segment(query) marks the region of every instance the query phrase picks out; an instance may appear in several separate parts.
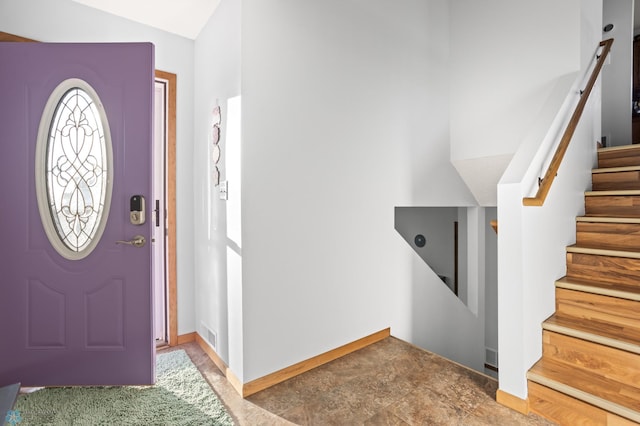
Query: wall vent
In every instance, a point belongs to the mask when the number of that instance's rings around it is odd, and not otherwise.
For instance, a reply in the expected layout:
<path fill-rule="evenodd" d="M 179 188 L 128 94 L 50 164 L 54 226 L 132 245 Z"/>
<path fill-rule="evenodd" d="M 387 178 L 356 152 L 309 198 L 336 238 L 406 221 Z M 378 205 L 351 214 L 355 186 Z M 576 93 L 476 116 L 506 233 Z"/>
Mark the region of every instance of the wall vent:
<path fill-rule="evenodd" d="M 489 348 L 485 348 L 485 364 L 498 368 L 498 353 L 496 350 Z"/>
<path fill-rule="evenodd" d="M 202 336 L 209 344 L 214 350 L 217 350 L 217 333 L 209 328 L 204 322 L 201 322 Z"/>

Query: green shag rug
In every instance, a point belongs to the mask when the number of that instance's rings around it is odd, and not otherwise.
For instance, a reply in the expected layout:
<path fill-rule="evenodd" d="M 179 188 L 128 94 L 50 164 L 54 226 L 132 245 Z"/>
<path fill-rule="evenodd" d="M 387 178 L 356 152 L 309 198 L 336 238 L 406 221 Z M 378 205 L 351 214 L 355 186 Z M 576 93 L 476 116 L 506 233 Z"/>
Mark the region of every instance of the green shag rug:
<path fill-rule="evenodd" d="M 19 415 L 18 422 L 14 422 L 16 426 L 39 425 L 82 425 L 233 425 L 233 421 L 221 402 L 184 351 L 180 350 L 157 355 L 157 380 L 155 386 L 93 387 L 48 388 L 18 397 L 13 413 Z"/>

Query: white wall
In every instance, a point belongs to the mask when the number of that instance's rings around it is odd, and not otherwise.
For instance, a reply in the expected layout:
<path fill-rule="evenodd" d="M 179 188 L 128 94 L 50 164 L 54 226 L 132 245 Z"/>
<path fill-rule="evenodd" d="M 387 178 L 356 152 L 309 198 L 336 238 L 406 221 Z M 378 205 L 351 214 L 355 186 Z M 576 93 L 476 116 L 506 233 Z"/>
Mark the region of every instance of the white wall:
<path fill-rule="evenodd" d="M 493 0 L 463 0 L 451 2 L 451 104 L 451 159 L 473 192 L 480 205 L 496 206 L 496 184 L 523 139 L 525 130 L 529 128 L 539 114 L 559 76 L 579 69 L 579 46 L 580 23 L 579 0 L 558 1 L 552 0 L 533 1 Z"/>
<path fill-rule="evenodd" d="M 191 189 L 192 175 L 191 171 L 193 131 L 193 41 L 84 6 L 70 0 L 34 0 L 4 1 L 0 2 L 0 30 L 44 42 L 152 42 L 155 46 L 156 68 L 177 74 L 177 188 L 178 326 L 179 334 L 188 333 L 195 329 L 193 313 L 193 237 L 192 216 L 193 194 Z"/>
<path fill-rule="evenodd" d="M 201 32 L 195 42 L 195 83 L 196 89 L 194 98 L 195 122 L 195 136 L 193 172 L 193 188 L 195 196 L 194 227 L 199 231 L 194 233 L 195 257 L 196 308 L 195 312 L 196 330 L 206 339 L 207 333 L 205 326 L 217 334 L 216 352 L 242 381 L 243 376 L 242 345 L 242 263 L 241 214 L 238 204 L 241 198 L 238 127 L 234 120 L 234 115 L 238 109 L 233 109 L 241 94 L 240 77 L 241 68 L 240 53 L 241 1 L 223 0 L 213 16 Z M 228 180 L 229 201 L 220 200 L 219 188 L 214 186 L 212 179 L 211 140 L 213 119 L 212 110 L 217 104 L 221 107 L 222 115 L 220 147 L 223 155 L 219 163 L 222 180 Z"/>
<path fill-rule="evenodd" d="M 466 263 L 468 267 L 467 292 L 465 300 L 458 298 L 440 284 L 427 278 L 433 273 L 417 263 L 415 255 L 412 259 L 412 266 L 411 315 L 414 328 L 410 342 L 479 371 L 483 371 L 484 363 L 485 301 L 484 259 L 485 219 L 484 209 L 475 207 L 464 209 L 467 217 L 466 223 L 468 228 L 467 255 Z"/>
<path fill-rule="evenodd" d="M 389 326 L 394 335 L 439 352 L 461 362 L 471 363 L 469 346 L 480 336 L 479 348 L 483 348 L 483 332 L 467 325 L 477 319 L 440 281 L 393 229 L 393 207 L 401 205 L 471 205 L 475 202 L 449 162 L 448 87 L 448 2 L 443 0 L 390 2 L 360 0 L 311 2 L 246 0 L 243 4 L 242 35 L 243 158 L 242 163 L 244 380 L 249 381 Z"/>
<path fill-rule="evenodd" d="M 414 324 L 423 324 L 418 328 L 420 333 L 413 342 L 483 372 L 484 354 L 482 344 L 487 326 L 483 329 L 485 314 L 496 320 L 490 333 L 496 336 L 493 348 L 497 351 L 497 293 L 493 295 L 494 299 L 487 304 L 482 289 L 486 280 L 478 278 L 484 275 L 488 259 L 496 260 L 497 252 L 495 233 L 489 227 L 488 220 L 481 207 L 396 207 L 395 228 L 415 252 L 427 264 L 427 268 L 415 265 L 414 291 Z M 459 291 L 457 299 L 441 291 L 444 283 L 432 280 L 433 273 L 447 275 L 451 280 L 449 288 L 453 291 L 454 258 L 453 253 L 453 223 L 456 219 L 459 223 Z M 419 233 L 424 234 L 428 243 L 422 248 L 417 248 L 414 243 L 414 236 Z M 492 315 L 486 312 L 485 306 L 496 308 Z M 434 304 L 444 304 L 446 311 L 436 308 Z M 493 237 L 493 246 L 484 242 Z M 448 337 L 441 336 L 441 332 L 451 333 Z M 464 340 L 457 338 L 462 333 Z M 472 304 L 464 309 L 468 301 Z M 493 234 L 486 237 L 488 230 Z M 494 264 L 491 270 L 496 273 Z M 484 248 L 492 250 L 489 254 Z"/>
<path fill-rule="evenodd" d="M 603 26 L 610 23 L 614 25 L 614 29 L 608 33 L 604 33 L 603 37 L 616 39 L 611 49 L 611 58 L 603 69 L 602 80 L 602 135 L 607 138 L 607 146 L 616 146 L 630 144 L 632 139 L 631 129 L 632 125 L 631 111 L 632 95 L 633 26 L 633 20 L 634 0 L 605 0 L 603 4 Z"/>
<path fill-rule="evenodd" d="M 590 172 L 595 163 L 596 142 L 600 133 L 600 90 L 598 87 L 592 94 L 549 194 L 543 207 L 524 207 L 521 199 L 526 196 L 532 196 L 540 167 L 547 150 L 544 136 L 538 135 L 538 123 L 531 128 L 531 134 L 541 137 L 527 137 L 503 176 L 498 187 L 498 285 L 500 380 L 500 389 L 523 399 L 527 397 L 526 372 L 540 358 L 542 349 L 541 323 L 555 311 L 554 282 L 565 274 L 566 266 L 565 247 L 575 241 L 575 217 L 584 212 L 584 191 L 590 187 Z M 580 7 L 581 22 L 579 50 L 583 71 L 593 58 L 601 33 L 602 0 L 582 0 Z M 578 90 L 584 86 L 578 77 L 570 90 L 565 91 L 567 102 L 560 109 L 557 102 L 548 102 L 548 109 L 566 120 L 571 115 L 579 97 Z"/>

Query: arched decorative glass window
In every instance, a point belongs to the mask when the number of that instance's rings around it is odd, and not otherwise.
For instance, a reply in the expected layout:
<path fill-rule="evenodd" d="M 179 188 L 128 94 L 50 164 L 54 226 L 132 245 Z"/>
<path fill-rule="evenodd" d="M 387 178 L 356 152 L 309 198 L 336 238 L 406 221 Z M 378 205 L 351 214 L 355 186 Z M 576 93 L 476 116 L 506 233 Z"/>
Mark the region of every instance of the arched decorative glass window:
<path fill-rule="evenodd" d="M 113 169 L 112 162 L 112 148 L 109 128 L 105 111 L 95 90 L 85 81 L 78 79 L 70 79 L 62 82 L 51 94 L 41 118 L 36 149 L 36 190 L 39 209 L 44 228 L 49 240 L 58 253 L 68 259 L 77 260 L 88 256 L 98 243 L 106 225 L 111 198 Z"/>

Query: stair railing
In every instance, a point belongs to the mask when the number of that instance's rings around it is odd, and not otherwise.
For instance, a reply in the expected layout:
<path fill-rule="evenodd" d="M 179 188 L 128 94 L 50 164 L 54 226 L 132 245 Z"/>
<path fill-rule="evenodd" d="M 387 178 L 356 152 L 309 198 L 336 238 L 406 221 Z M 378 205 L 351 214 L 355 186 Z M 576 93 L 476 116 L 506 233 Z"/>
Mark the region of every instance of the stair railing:
<path fill-rule="evenodd" d="M 585 88 L 580 91 L 580 98 L 563 134 L 559 144 L 543 178 L 539 180 L 539 185 L 537 193 L 534 197 L 523 197 L 523 206 L 542 206 L 556 176 L 580 119 L 593 87 L 600 73 L 614 40 L 615 39 L 611 38 L 600 42 L 599 47 L 603 47 L 601 51 L 596 57 L 597 61 Z"/>

